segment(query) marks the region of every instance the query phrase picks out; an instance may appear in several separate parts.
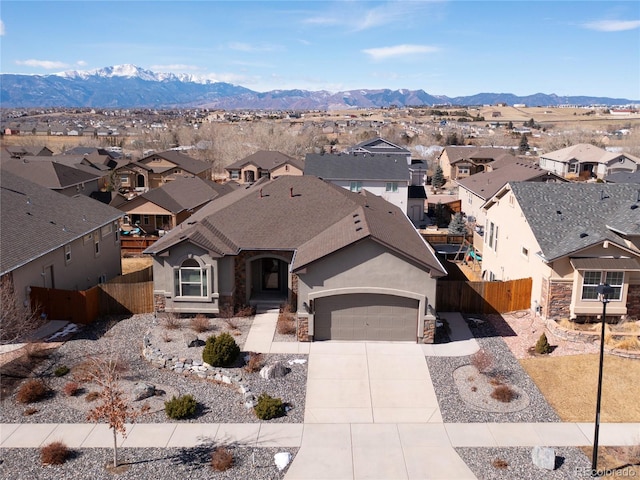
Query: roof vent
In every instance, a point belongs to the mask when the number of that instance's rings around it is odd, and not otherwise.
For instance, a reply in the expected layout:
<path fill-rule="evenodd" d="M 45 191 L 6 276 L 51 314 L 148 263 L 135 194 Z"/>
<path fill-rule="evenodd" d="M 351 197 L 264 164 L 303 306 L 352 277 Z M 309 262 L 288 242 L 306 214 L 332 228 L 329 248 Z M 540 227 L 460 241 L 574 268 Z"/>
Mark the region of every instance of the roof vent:
<path fill-rule="evenodd" d="M 362 230 L 362 227 L 357 227 L 356 229 L 356 233 L 357 232 Z"/>
<path fill-rule="evenodd" d="M 559 215 L 563 214 L 562 213 L 560 210 L 558 210 L 555 212 Z"/>
<path fill-rule="evenodd" d="M 637 209 L 638 207 L 638 205 L 636 204 L 632 204 L 630 208 L 633 210 Z"/>
<path fill-rule="evenodd" d="M 361 221 L 362 220 L 358 219 L 354 221 L 354 225 L 355 224 L 361 223 Z"/>
<path fill-rule="evenodd" d="M 588 234 L 584 232 L 579 234 L 580 238 L 584 238 L 588 236 Z"/>

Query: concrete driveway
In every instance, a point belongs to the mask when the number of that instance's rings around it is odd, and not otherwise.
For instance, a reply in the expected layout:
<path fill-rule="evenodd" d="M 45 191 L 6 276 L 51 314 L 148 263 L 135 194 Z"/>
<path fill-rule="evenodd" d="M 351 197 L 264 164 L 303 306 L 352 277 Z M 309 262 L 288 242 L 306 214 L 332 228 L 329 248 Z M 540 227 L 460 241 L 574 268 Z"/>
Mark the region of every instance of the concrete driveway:
<path fill-rule="evenodd" d="M 336 479 L 474 479 L 475 477 L 453 449 L 444 427 L 422 347 L 415 343 L 382 343 L 317 342 L 310 345 L 305 415 L 301 447 L 286 475 L 287 480 L 310 479 Z"/>
<path fill-rule="evenodd" d="M 431 381 L 424 353 L 420 345 L 415 343 L 381 343 L 317 342 L 310 345 L 305 416 L 304 423 L 417 423 L 442 422 L 436 396 Z"/>

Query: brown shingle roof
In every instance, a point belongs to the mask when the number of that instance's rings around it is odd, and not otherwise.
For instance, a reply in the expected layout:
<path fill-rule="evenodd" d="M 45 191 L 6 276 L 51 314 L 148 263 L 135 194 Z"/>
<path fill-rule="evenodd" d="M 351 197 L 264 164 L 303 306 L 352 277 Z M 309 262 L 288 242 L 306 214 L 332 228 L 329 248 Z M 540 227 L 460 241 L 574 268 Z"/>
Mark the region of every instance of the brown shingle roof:
<path fill-rule="evenodd" d="M 370 238 L 428 270 L 435 276 L 445 275 L 445 270 L 407 218 L 399 209 L 383 199 L 368 192 L 354 193 L 311 176 L 283 176 L 275 180 L 257 184 L 245 189 L 240 189 L 212 202 L 193 215 L 187 224 L 173 230 L 147 249 L 146 253 L 157 254 L 178 243 L 189 240 L 220 255 L 233 255 L 244 249 L 296 250 L 296 257 L 291 267 L 296 269 L 364 238 Z"/>

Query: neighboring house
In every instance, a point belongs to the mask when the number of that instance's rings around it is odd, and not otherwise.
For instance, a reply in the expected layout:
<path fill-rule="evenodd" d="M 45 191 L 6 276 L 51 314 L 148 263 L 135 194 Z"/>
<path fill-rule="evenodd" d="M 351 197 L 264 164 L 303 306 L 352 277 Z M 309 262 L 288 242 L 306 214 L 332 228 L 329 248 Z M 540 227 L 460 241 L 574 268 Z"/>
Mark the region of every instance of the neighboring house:
<path fill-rule="evenodd" d="M 444 177 L 447 179 L 456 180 L 468 177 L 481 172 L 489 170 L 491 163 L 508 155 L 512 159 L 515 161 L 515 156 L 509 153 L 509 149 L 489 147 L 463 146 L 446 146 L 439 155 L 438 159 L 438 163 L 442 169 Z"/>
<path fill-rule="evenodd" d="M 261 150 L 227 166 L 225 169 L 228 173 L 228 179 L 241 184 L 251 184 L 261 178 L 274 179 L 282 175 L 302 175 L 304 168 L 303 162 L 277 151 L 269 151 Z"/>
<path fill-rule="evenodd" d="M 483 207 L 487 201 L 495 195 L 506 183 L 519 181 L 544 182 L 566 182 L 568 181 L 531 163 L 523 163 L 516 161 L 489 172 L 483 172 L 461 179 L 456 182 L 458 186 L 458 198 L 461 202 L 461 209 L 467 217 L 467 221 L 479 227 L 485 227 L 485 214 Z"/>
<path fill-rule="evenodd" d="M 144 231 L 150 234 L 157 234 L 174 228 L 184 221 L 210 201 L 220 197 L 234 190 L 228 184 L 222 185 L 209 180 L 204 180 L 198 177 L 187 177 L 174 180 L 127 201 L 123 196 L 119 195 L 111 204 L 126 214 L 123 223 L 125 227 L 139 226 Z"/>
<path fill-rule="evenodd" d="M 383 138 L 378 137 L 360 143 L 348 149 L 348 153 L 360 153 L 379 154 L 396 155 L 405 159 L 407 164 L 411 164 L 411 154 L 409 150 L 403 147 L 397 145 Z"/>
<path fill-rule="evenodd" d="M 12 281 L 17 301 L 22 304 L 29 301 L 30 286 L 75 290 L 85 290 L 121 274 L 120 244 L 118 234 L 118 220 L 123 215 L 120 211 L 82 195 L 69 197 L 27 180 L 4 169 L 0 178 L 2 214 L 0 218 L 0 276 L 8 275 Z"/>
<path fill-rule="evenodd" d="M 608 282 L 616 291 L 607 308 L 607 312 L 615 318 L 625 314 L 636 319 L 640 314 L 640 199 L 637 185 L 625 184 L 516 182 L 505 185 L 487 202 L 482 265 L 486 280 L 505 280 L 532 277 L 531 308 L 546 318 L 594 319 L 603 310 L 596 294 L 597 285 Z"/>
<path fill-rule="evenodd" d="M 304 175 L 312 175 L 354 192 L 365 190 L 381 197 L 400 208 L 404 213 L 408 214 L 408 189 L 410 178 L 408 166 L 404 158 L 397 155 L 357 153 L 349 154 L 306 154 Z"/>
<path fill-rule="evenodd" d="M 144 252 L 153 255 L 154 291 L 158 308 L 167 312 L 217 313 L 226 305 L 254 305 L 290 303 L 298 314 L 298 339 L 304 341 L 328 339 L 434 341 L 436 279 L 447 273 L 431 249 L 400 210 L 383 199 L 364 190 L 354 193 L 312 176 L 283 176 L 271 181 L 262 180 L 250 187 L 238 189 L 208 204 L 179 227 L 169 232 Z"/>
<path fill-rule="evenodd" d="M 182 153 L 170 150 L 158 153 L 153 153 L 137 161 L 128 163 L 115 169 L 120 189 L 131 190 L 142 192 L 158 187 L 174 179 L 192 175 L 209 181 L 212 177 L 211 172 L 211 164 L 190 157 Z"/>
<path fill-rule="evenodd" d="M 640 158 L 622 152 L 610 152 L 590 144 L 579 144 L 540 155 L 539 164 L 541 168 L 550 171 L 567 178 L 595 178 L 602 179 L 613 173 L 632 173 L 638 170 Z"/>
<path fill-rule="evenodd" d="M 11 172 L 33 182 L 68 196 L 83 195 L 88 196 L 99 189 L 99 181 L 101 175 L 87 172 L 56 162 L 53 157 L 24 157 L 20 159 L 3 159 L 0 165 L 2 172 Z"/>

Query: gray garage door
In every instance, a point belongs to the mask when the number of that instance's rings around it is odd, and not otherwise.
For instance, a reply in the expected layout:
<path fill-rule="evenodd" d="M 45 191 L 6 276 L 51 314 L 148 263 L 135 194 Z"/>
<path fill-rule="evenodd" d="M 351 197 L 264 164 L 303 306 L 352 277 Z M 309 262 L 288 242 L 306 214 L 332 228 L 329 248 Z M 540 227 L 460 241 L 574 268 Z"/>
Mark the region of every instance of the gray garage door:
<path fill-rule="evenodd" d="M 350 294 L 319 298 L 315 300 L 315 313 L 314 320 L 315 340 L 372 340 L 401 341 L 416 341 L 417 336 L 418 300 L 389 295 L 371 294 Z"/>

